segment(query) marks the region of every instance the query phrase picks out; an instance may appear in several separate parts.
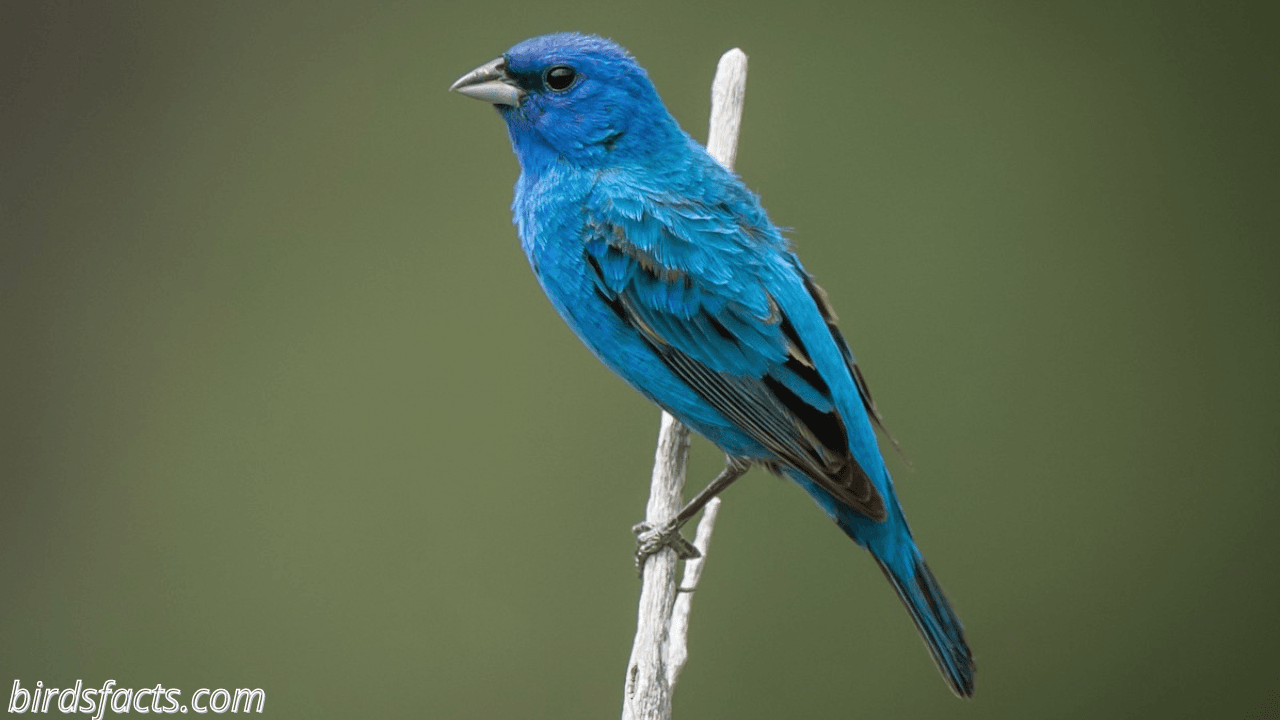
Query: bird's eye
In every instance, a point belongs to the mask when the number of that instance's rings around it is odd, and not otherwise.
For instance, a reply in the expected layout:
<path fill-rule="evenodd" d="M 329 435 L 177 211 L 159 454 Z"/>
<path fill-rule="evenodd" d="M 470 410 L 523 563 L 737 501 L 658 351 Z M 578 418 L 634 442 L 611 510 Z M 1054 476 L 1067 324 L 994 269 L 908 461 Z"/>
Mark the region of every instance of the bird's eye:
<path fill-rule="evenodd" d="M 576 77 L 576 72 L 573 68 L 566 65 L 558 65 L 552 67 L 545 72 L 544 77 L 544 82 L 546 86 L 555 91 L 562 91 L 567 89 L 574 84 Z"/>

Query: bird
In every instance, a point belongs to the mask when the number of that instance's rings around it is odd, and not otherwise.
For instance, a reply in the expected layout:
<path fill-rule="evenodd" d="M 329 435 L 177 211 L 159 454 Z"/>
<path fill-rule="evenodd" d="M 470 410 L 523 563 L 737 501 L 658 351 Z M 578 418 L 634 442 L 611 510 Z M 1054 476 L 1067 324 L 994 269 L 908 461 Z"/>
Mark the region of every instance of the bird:
<path fill-rule="evenodd" d="M 492 104 L 505 123 L 520 169 L 511 207 L 514 225 L 530 266 L 556 311 L 597 358 L 645 397 L 718 446 L 728 457 L 725 469 L 696 500 L 706 501 L 753 466 L 762 466 L 796 482 L 851 540 L 868 550 L 904 604 L 946 682 L 958 697 L 973 696 L 975 664 L 961 623 L 917 547 L 899 503 L 872 425 L 884 426 L 826 294 L 800 262 L 782 231 L 772 223 L 756 195 L 681 128 L 660 98 L 647 73 L 627 50 L 609 39 L 580 33 L 559 33 L 529 38 L 458 79 L 449 90 Z M 679 526 L 697 511 L 687 506 L 672 524 L 648 534 L 689 554 L 691 547 L 679 537 Z"/>

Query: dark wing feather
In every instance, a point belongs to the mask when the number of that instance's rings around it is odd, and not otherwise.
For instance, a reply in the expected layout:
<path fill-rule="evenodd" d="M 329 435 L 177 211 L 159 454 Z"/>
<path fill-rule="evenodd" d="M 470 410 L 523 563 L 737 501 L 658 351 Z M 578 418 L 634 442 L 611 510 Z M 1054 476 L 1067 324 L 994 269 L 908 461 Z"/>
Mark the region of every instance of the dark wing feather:
<path fill-rule="evenodd" d="M 854 359 L 847 343 L 837 325 L 837 317 L 826 293 L 810 276 L 806 275 L 805 280 L 806 289 L 817 305 L 829 330 L 841 352 L 856 386 L 864 407 L 871 419 L 901 455 L 901 448 L 898 442 L 889 431 L 871 395 L 869 387 L 859 367 Z"/>
<path fill-rule="evenodd" d="M 585 259 L 594 272 L 597 292 L 621 319 L 637 330 L 672 372 L 719 412 L 785 463 L 803 472 L 844 504 L 875 520 L 885 518 L 884 502 L 868 475 L 851 454 L 844 425 L 826 382 L 816 370 L 803 342 L 778 304 L 763 288 L 733 288 L 702 279 L 690 267 L 676 268 L 658 263 L 649 253 L 622 240 L 626 235 L 614 227 L 586 243 Z M 739 297 L 753 298 L 758 290 L 765 302 L 739 302 Z"/>

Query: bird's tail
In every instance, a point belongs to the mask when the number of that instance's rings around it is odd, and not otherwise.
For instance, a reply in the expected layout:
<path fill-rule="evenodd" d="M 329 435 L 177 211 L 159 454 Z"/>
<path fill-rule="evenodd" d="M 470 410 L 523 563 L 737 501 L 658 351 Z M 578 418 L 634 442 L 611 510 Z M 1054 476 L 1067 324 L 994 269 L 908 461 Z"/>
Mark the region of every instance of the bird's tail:
<path fill-rule="evenodd" d="M 974 690 L 975 665 L 964 635 L 963 628 L 937 581 L 917 549 L 911 544 L 906 562 L 890 565 L 873 550 L 873 556 L 905 605 L 944 678 L 959 697 L 972 697 Z"/>
<path fill-rule="evenodd" d="M 798 470 L 787 470 L 787 474 L 798 482 L 818 503 L 847 535 L 870 552 L 906 607 L 946 682 L 959 697 L 973 696 L 975 664 L 960 621 L 916 546 L 891 485 L 886 488 L 887 518 L 875 521 L 844 505 L 811 479 Z"/>

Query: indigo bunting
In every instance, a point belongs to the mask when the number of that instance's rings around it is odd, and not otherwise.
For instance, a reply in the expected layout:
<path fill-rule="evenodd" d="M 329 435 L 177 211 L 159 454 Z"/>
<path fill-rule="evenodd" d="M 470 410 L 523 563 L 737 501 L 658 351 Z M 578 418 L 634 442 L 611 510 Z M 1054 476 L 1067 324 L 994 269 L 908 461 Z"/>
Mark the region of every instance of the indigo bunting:
<path fill-rule="evenodd" d="M 958 696 L 972 696 L 975 665 L 959 621 L 917 547 L 898 502 L 872 426 L 881 421 L 826 295 L 800 263 L 753 193 L 682 130 L 664 106 L 646 73 L 624 49 L 601 37 L 564 33 L 531 38 L 459 79 L 450 89 L 494 105 L 505 122 L 521 169 L 512 204 L 514 223 L 530 265 L 556 310 L 595 356 L 642 394 L 718 446 L 730 458 L 725 470 L 700 498 L 707 499 L 756 464 L 794 479 L 850 538 L 869 551 L 905 605 L 946 681 Z M 678 523 L 662 538 L 678 543 Z"/>

